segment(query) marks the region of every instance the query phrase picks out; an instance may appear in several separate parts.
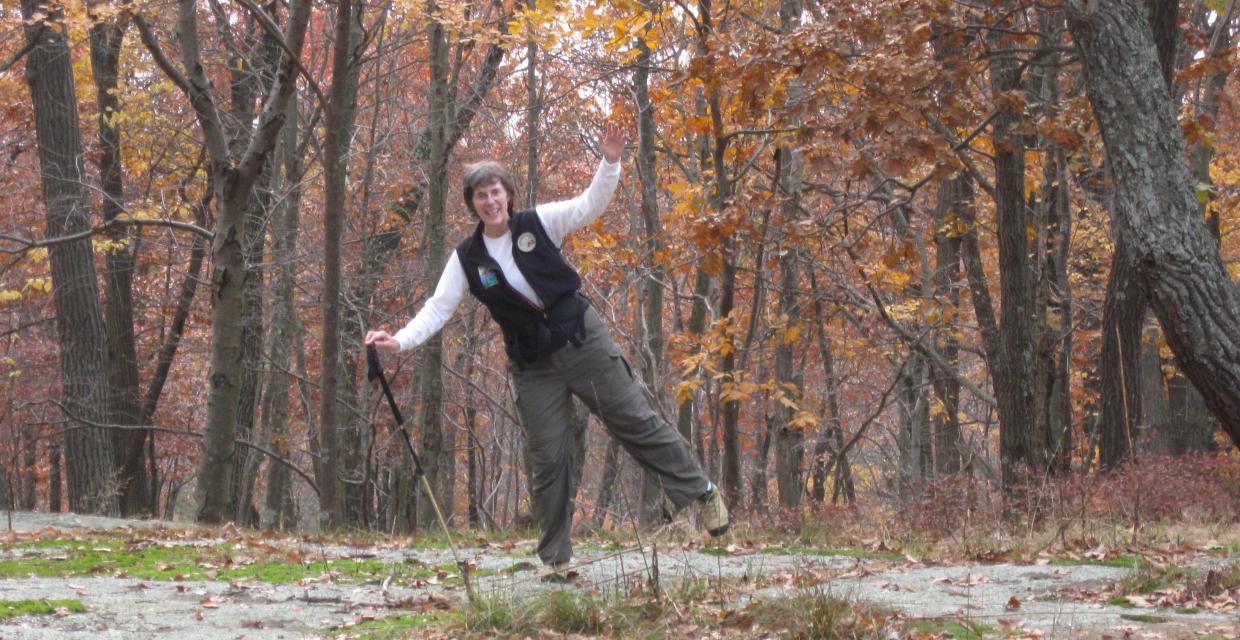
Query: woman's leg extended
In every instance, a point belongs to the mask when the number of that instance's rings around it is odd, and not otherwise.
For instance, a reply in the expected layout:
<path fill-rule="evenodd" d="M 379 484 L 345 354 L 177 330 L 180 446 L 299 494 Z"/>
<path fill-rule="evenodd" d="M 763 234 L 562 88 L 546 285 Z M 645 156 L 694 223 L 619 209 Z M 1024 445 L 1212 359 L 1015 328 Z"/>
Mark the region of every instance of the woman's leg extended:
<path fill-rule="evenodd" d="M 586 311 L 586 337 L 580 347 L 567 346 L 556 352 L 552 359 L 560 366 L 573 393 L 579 397 L 642 466 L 657 474 L 666 492 L 677 507 L 682 507 L 707 494 L 710 483 L 687 443 L 658 413 L 645 392 L 635 378 L 597 313 L 592 308 Z"/>
<path fill-rule="evenodd" d="M 572 557 L 571 539 L 572 515 L 570 492 L 572 477 L 572 438 L 569 426 L 571 403 L 569 391 L 560 377 L 543 362 L 524 371 L 512 371 L 517 390 L 517 404 L 525 430 L 533 475 L 530 479 L 534 503 L 534 510 L 541 532 L 537 551 L 541 560 L 546 564 L 567 563 Z"/>

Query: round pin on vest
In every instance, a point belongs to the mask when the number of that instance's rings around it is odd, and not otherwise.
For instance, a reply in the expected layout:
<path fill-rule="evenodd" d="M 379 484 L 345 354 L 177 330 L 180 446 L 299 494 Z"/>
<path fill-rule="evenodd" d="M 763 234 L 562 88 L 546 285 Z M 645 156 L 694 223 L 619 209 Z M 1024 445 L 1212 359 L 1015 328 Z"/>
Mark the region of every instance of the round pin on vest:
<path fill-rule="evenodd" d="M 528 231 L 521 234 L 517 239 L 517 248 L 524 252 L 530 252 L 536 247 L 536 240 L 533 233 Z"/>

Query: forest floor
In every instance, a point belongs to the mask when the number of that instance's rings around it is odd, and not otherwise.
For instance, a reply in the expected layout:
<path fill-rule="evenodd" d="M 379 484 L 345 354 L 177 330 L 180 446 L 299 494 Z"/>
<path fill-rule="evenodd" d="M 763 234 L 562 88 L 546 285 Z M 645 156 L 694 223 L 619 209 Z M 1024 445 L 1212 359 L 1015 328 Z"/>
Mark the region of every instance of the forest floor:
<path fill-rule="evenodd" d="M 666 536 L 628 547 L 586 540 L 578 544 L 572 585 L 541 583 L 533 540 L 458 539 L 461 557 L 468 562 L 476 604 L 468 605 L 462 577 L 449 548 L 432 540 L 413 548 L 404 540 L 288 537 L 226 527 L 211 530 L 165 523 L 61 514 L 15 513 L 0 521 L 0 639 L 107 639 L 448 638 L 464 636 L 651 637 L 1081 638 L 1240 638 L 1235 589 L 1195 590 L 1174 581 L 1137 591 L 1131 586 L 1156 566 L 1158 576 L 1240 574 L 1240 549 L 1169 549 L 1159 559 L 1100 548 L 1064 557 L 1037 556 L 1032 560 L 940 562 L 882 548 L 832 549 L 763 546 L 728 537 L 712 547 L 711 541 L 670 542 Z M 848 635 L 831 636 L 824 626 L 846 623 Z"/>

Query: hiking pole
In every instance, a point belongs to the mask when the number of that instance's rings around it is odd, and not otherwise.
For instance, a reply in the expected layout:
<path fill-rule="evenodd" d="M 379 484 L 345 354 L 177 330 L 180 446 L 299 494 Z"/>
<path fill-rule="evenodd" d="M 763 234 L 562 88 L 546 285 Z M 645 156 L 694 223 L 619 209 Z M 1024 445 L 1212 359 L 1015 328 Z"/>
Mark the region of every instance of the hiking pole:
<path fill-rule="evenodd" d="M 472 604 L 475 598 L 469 573 L 469 565 L 461 560 L 450 532 L 416 452 L 412 444 L 410 435 L 405 426 L 402 415 L 395 401 L 388 382 L 380 364 L 377 348 L 370 344 L 367 348 L 367 381 L 378 379 L 414 465 L 414 477 L 421 480 L 421 485 L 434 511 L 438 521 L 447 539 L 454 560 L 461 571 L 466 590 L 468 601 Z"/>

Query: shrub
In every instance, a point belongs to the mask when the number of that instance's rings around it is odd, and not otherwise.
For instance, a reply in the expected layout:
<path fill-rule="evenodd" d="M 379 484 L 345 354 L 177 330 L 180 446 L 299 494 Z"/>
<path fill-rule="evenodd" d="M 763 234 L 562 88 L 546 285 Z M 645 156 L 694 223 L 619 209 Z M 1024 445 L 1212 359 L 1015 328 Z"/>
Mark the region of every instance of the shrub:
<path fill-rule="evenodd" d="M 1017 524 L 1022 532 L 1036 531 L 1049 521 L 1059 524 L 1070 522 L 1131 526 L 1148 523 L 1193 521 L 1232 522 L 1240 519 L 1240 458 L 1226 454 L 1197 454 L 1178 457 L 1154 457 L 1127 464 L 1108 473 L 1084 474 L 1075 472 L 1061 477 L 1023 473 L 1019 488 L 1006 497 L 986 482 L 962 474 L 929 481 L 916 497 L 899 501 L 896 514 L 903 529 L 930 541 L 963 534 L 967 528 L 986 531 Z M 1017 520 L 1004 523 L 1004 510 Z"/>

